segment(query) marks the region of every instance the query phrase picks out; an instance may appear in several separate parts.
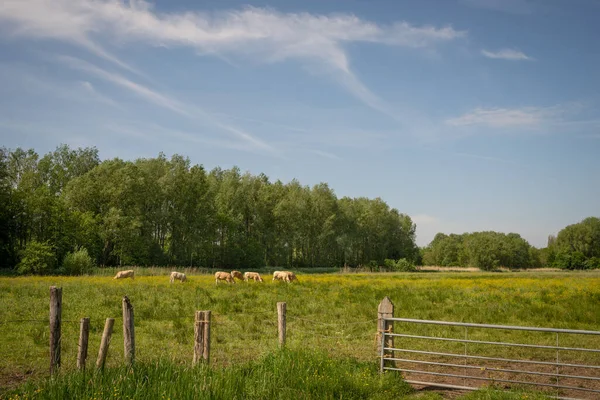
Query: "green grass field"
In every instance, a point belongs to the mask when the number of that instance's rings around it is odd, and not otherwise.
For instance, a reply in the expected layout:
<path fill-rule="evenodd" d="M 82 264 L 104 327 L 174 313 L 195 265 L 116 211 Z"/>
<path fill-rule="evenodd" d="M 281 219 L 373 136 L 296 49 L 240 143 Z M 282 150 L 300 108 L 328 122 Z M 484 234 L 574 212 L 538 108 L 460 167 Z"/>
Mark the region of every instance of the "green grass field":
<path fill-rule="evenodd" d="M 377 369 L 376 334 L 377 305 L 385 295 L 395 303 L 397 317 L 469 322 L 600 330 L 600 272 L 563 273 L 559 272 L 369 274 L 302 274 L 294 284 L 273 283 L 267 278 L 264 284 L 251 282 L 216 286 L 211 275 L 191 275 L 186 283 L 169 284 L 168 269 L 160 276 L 161 270 L 153 270 L 153 276 L 139 276 L 134 280 L 114 281 L 108 276 L 76 277 L 36 277 L 0 278 L 0 386 L 11 387 L 26 380 L 44 377 L 48 370 L 48 307 L 49 285 L 63 287 L 63 308 L 62 369 L 64 374 L 75 369 L 79 321 L 81 317 L 91 317 L 89 366 L 95 362 L 105 317 L 116 318 L 107 365 L 118 369 L 123 363 L 123 343 L 121 323 L 121 299 L 126 293 L 134 304 L 136 332 L 136 359 L 152 373 L 161 374 L 153 367 L 158 360 L 183 375 L 196 373 L 190 369 L 193 345 L 193 319 L 195 310 L 212 310 L 213 320 L 211 331 L 211 363 L 215 368 L 215 379 L 223 379 L 236 368 L 257 368 L 277 355 L 276 302 L 287 301 L 288 349 L 296 355 L 308 350 L 326 354 L 343 364 L 352 361 L 368 372 Z M 471 330 L 468 338 L 555 344 L 554 335 Z M 459 328 L 398 324 L 393 331 L 462 338 L 465 333 Z M 600 348 L 600 337 L 565 336 L 560 338 L 562 345 Z M 460 353 L 464 345 L 455 343 L 433 344 L 406 340 L 402 345 Z M 600 365 L 600 360 L 586 354 L 560 354 L 564 359 Z M 487 355 L 518 356 L 517 350 L 485 349 Z M 556 353 L 540 351 L 520 357 L 534 357 L 552 360 Z M 381 390 L 405 390 L 388 383 L 382 383 Z M 353 398 L 365 398 L 359 390 Z M 68 374 L 64 379 L 78 379 Z M 380 378 L 372 377 L 372 385 Z M 482 350 L 472 346 L 469 351 Z M 331 391 L 331 398 L 339 398 Z"/>

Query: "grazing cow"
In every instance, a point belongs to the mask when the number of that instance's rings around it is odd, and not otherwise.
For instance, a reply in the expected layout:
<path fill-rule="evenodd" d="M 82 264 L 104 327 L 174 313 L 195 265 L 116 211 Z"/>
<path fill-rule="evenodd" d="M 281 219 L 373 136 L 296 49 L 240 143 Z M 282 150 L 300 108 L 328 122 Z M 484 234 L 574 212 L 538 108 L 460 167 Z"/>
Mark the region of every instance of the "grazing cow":
<path fill-rule="evenodd" d="M 285 274 L 281 271 L 274 271 L 273 276 L 273 281 L 278 280 L 284 280 L 285 276 Z"/>
<path fill-rule="evenodd" d="M 273 275 L 273 281 L 277 280 L 281 280 L 286 282 L 289 283 L 294 280 L 298 280 L 294 273 L 290 271 L 275 271 Z"/>
<path fill-rule="evenodd" d="M 134 270 L 124 270 L 126 271 L 121 271 L 117 273 L 113 279 L 118 279 L 129 278 L 134 279 Z"/>
<path fill-rule="evenodd" d="M 232 278 L 242 280 L 244 279 L 242 273 L 239 271 L 235 271 L 235 270 L 231 272 L 231 274 Z"/>
<path fill-rule="evenodd" d="M 180 280 L 181 282 L 185 282 L 187 279 L 186 275 L 183 273 L 173 271 L 170 276 L 170 283 L 174 283 L 175 280 Z"/>
<path fill-rule="evenodd" d="M 259 273 L 253 272 L 245 272 L 244 275 L 244 281 L 249 281 L 247 280 L 251 279 L 257 282 L 263 282 L 263 280 L 260 275 Z"/>
<path fill-rule="evenodd" d="M 293 272 L 289 271 L 282 271 L 286 273 L 286 277 L 285 281 L 289 283 L 295 280 L 295 281 L 299 281 L 298 280 L 296 276 Z"/>
<path fill-rule="evenodd" d="M 220 271 L 215 273 L 215 281 L 217 285 L 219 281 L 220 280 L 224 280 L 228 283 L 234 283 L 235 285 L 235 282 L 233 278 L 230 273 Z"/>
<path fill-rule="evenodd" d="M 298 280 L 294 273 L 290 271 L 275 271 L 273 274 L 273 281 L 277 280 L 281 280 L 286 282 L 289 283 L 294 280 Z"/>

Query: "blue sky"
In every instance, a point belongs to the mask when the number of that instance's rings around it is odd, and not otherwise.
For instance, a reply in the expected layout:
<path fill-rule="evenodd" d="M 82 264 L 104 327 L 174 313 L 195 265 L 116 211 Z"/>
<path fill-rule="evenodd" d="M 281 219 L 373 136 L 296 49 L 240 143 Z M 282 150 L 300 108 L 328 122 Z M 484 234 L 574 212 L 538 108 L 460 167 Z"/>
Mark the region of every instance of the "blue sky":
<path fill-rule="evenodd" d="M 519 233 L 536 246 L 545 246 L 547 236 L 590 215 L 600 216 L 600 26 L 600 0 L 343 0 L 275 1 L 243 2 L 231 0 L 183 1 L 2 0 L 0 10 L 0 145 L 12 148 L 19 146 L 47 153 L 63 142 L 73 146 L 97 146 L 103 159 L 153 157 L 160 152 L 183 154 L 207 168 L 239 166 L 242 170 L 286 181 L 296 178 L 306 185 L 328 182 L 338 196 L 380 197 L 416 221 L 419 245 L 427 244 L 437 232 L 456 233 L 485 230 Z"/>

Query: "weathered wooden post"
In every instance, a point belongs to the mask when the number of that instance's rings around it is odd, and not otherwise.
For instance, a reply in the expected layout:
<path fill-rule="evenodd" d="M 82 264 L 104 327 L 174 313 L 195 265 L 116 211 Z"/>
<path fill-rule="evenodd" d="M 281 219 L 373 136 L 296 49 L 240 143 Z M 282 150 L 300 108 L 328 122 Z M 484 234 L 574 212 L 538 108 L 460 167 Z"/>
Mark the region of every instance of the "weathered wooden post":
<path fill-rule="evenodd" d="M 203 359 L 206 364 L 209 364 L 210 356 L 210 335 L 211 315 L 211 311 L 203 311 Z"/>
<path fill-rule="evenodd" d="M 195 315 L 194 332 L 194 348 L 193 365 L 203 362 L 207 364 L 209 363 L 210 355 L 210 327 L 211 311 L 196 311 Z"/>
<path fill-rule="evenodd" d="M 133 365 L 135 357 L 135 345 L 134 322 L 134 314 L 133 307 L 130 301 L 127 296 L 124 296 L 122 301 L 123 323 L 124 349 L 124 354 L 126 362 L 129 366 Z"/>
<path fill-rule="evenodd" d="M 90 324 L 90 318 L 82 318 L 80 321 L 80 332 L 78 348 L 77 361 L 77 368 L 80 370 L 85 370 L 86 365 L 86 361 L 88 353 L 89 328 Z"/>
<path fill-rule="evenodd" d="M 394 336 L 385 336 L 384 333 L 392 333 L 393 327 L 393 322 L 385 319 L 394 317 L 394 306 L 390 299 L 386 296 L 380 303 L 378 307 L 378 330 L 379 336 L 378 351 L 382 358 L 380 365 L 381 372 L 383 372 L 384 362 L 384 358 L 390 354 L 385 354 L 384 348 L 394 348 Z M 393 358 L 393 350 L 391 354 Z"/>
<path fill-rule="evenodd" d="M 97 368 L 102 369 L 104 368 L 109 346 L 113 328 L 114 324 L 114 318 L 107 318 L 106 320 L 99 350 L 98 357 L 96 364 Z"/>
<path fill-rule="evenodd" d="M 278 331 L 279 343 L 280 347 L 285 347 L 286 337 L 286 302 L 277 302 L 278 324 Z"/>
<path fill-rule="evenodd" d="M 194 346 L 193 365 L 195 365 L 201 360 L 203 351 L 203 328 L 202 324 L 203 316 L 203 311 L 195 311 L 194 334 Z"/>
<path fill-rule="evenodd" d="M 61 360 L 61 325 L 62 303 L 62 289 L 55 286 L 50 286 L 50 310 L 49 314 L 50 324 L 50 373 L 53 374 L 57 371 L 60 366 Z"/>

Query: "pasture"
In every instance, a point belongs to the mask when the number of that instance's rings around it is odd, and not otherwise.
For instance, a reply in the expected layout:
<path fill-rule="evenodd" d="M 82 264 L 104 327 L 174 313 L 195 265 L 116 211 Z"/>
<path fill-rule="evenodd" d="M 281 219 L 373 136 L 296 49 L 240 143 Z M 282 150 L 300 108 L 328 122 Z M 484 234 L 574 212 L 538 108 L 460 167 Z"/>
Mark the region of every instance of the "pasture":
<path fill-rule="evenodd" d="M 141 364 L 149 365 L 160 360 L 175 366 L 185 366 L 191 364 L 193 344 L 193 320 L 195 310 L 213 310 L 213 323 L 211 329 L 211 366 L 230 368 L 264 358 L 277 352 L 277 324 L 276 301 L 287 301 L 287 346 L 291 351 L 316 350 L 340 360 L 352 359 L 376 369 L 376 309 L 382 298 L 388 295 L 395 304 L 397 317 L 498 324 L 594 330 L 600 330 L 600 272 L 436 273 L 390 274 L 298 274 L 299 282 L 292 283 L 274 282 L 267 275 L 264 283 L 250 282 L 215 286 L 214 275 L 188 275 L 187 282 L 168 283 L 170 270 L 164 269 L 159 275 L 145 276 L 137 272 L 135 280 L 114 280 L 108 276 L 66 277 L 0 277 L 0 387 L 11 387 L 28 379 L 46 376 L 48 369 L 48 287 L 54 285 L 63 287 L 62 371 L 74 370 L 80 317 L 91 317 L 88 366 L 95 361 L 105 318 L 110 317 L 117 319 L 106 365 L 116 367 L 123 365 L 123 341 L 121 325 L 121 297 L 127 294 L 135 308 L 136 342 L 136 359 Z M 600 348 L 598 338 L 567 338 L 563 344 Z M 507 340 L 551 342 L 554 337 L 519 337 L 518 331 Z M 452 328 L 430 326 L 425 329 L 427 334 L 453 334 Z M 438 347 L 451 352 L 452 343 Z M 485 339 L 486 333 L 474 333 L 474 337 Z M 415 348 L 423 348 L 431 344 L 415 343 Z M 415 332 L 416 327 L 405 326 L 406 332 Z"/>

